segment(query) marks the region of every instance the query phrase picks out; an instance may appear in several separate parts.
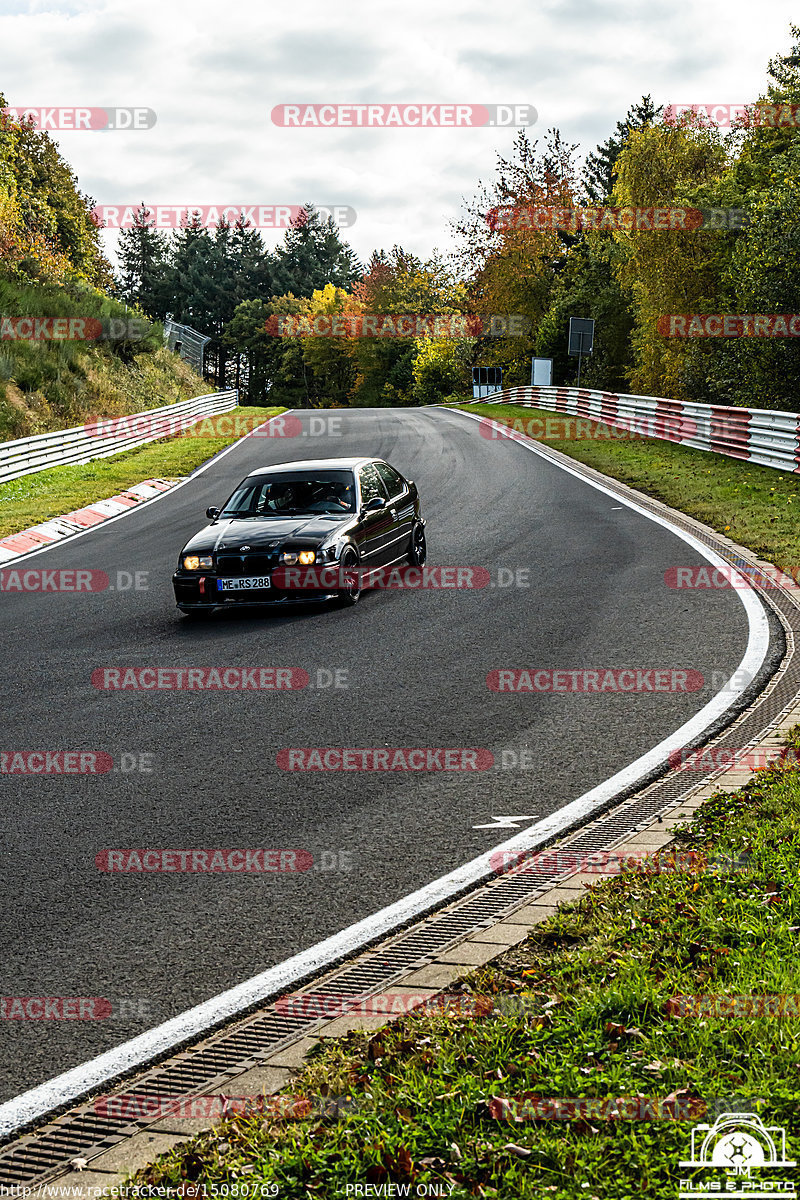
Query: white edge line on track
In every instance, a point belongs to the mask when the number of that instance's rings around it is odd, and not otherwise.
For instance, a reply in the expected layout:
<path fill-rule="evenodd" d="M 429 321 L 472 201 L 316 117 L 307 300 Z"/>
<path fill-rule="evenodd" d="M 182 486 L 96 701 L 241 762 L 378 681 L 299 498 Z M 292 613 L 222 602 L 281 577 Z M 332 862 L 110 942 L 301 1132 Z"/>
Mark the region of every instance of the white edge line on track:
<path fill-rule="evenodd" d="M 29 551 L 1 565 L 6 569 L 15 569 L 18 564 L 55 548 L 72 543 L 82 537 L 106 528 L 115 522 L 141 511 L 192 482 L 214 464 L 274 420 L 285 417 L 296 409 L 288 409 L 281 413 L 269 418 L 260 425 L 214 455 L 185 478 L 166 491 L 104 521 L 88 528 L 74 533 L 35 550 Z M 56 520 L 60 517 L 51 517 L 46 520 Z M 84 506 L 89 508 L 94 501 Z M 2 1127 L 0 1127 L 0 1136 L 2 1136 Z"/>
<path fill-rule="evenodd" d="M 734 703 L 746 685 L 718 693 L 697 714 L 644 755 L 563 808 L 455 870 L 308 949 L 164 1023 L 0 1105 L 0 1136 L 5 1136 L 152 1059 L 301 981 L 306 977 L 441 904 L 465 888 L 496 875 L 494 856 L 506 850 L 528 851 L 594 814 L 617 795 L 665 763 L 671 750 L 680 749 L 699 735 Z M 763 605 L 744 577 L 740 577 L 743 586 L 733 589 L 745 608 L 748 621 L 748 644 L 736 673 L 745 672 L 744 678 L 753 678 L 765 659 L 769 643 L 768 621 Z M 717 567 L 730 565 L 692 535 L 671 525 L 666 518 L 648 511 L 566 465 L 556 461 L 534 444 L 519 443 L 555 466 L 671 532 Z M 458 410 L 464 416 L 478 421 L 487 419 Z"/>

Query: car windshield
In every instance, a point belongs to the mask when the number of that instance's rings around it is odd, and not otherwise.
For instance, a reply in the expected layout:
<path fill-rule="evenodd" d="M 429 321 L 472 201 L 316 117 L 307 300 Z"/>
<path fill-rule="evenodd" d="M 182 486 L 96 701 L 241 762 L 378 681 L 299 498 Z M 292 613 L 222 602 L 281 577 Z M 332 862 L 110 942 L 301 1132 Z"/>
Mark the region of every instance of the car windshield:
<path fill-rule="evenodd" d="M 245 480 L 227 502 L 220 515 L 224 518 L 270 518 L 311 514 L 342 515 L 355 512 L 355 487 L 352 473 L 345 471 L 319 471 L 257 478 Z"/>

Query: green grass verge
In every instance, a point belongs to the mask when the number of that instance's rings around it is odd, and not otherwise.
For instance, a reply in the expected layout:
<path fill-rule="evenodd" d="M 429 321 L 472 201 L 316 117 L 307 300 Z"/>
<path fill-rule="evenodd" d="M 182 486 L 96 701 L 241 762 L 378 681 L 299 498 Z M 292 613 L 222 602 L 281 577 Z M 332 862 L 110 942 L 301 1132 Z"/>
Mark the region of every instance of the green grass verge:
<path fill-rule="evenodd" d="M 158 1160 L 135 1179 L 166 1187 L 193 1179 L 206 1186 L 208 1194 L 292 1197 L 344 1197 L 346 1185 L 410 1184 L 410 1196 L 426 1185 L 457 1198 L 476 1196 L 676 1200 L 693 1125 L 732 1101 L 787 1129 L 788 1158 L 800 1157 L 800 1016 L 677 1014 L 667 1003 L 675 996 L 757 996 L 800 993 L 798 862 L 800 858 L 800 776 L 796 764 L 782 763 L 756 773 L 742 791 L 712 797 L 677 837 L 683 852 L 680 871 L 627 871 L 587 890 L 586 897 L 562 909 L 489 967 L 476 971 L 452 993 L 520 997 L 526 1005 L 476 1017 L 462 1011 L 415 1012 L 374 1033 L 356 1032 L 322 1043 L 292 1088 L 296 1097 L 349 1097 L 350 1112 L 290 1117 L 240 1114 Z M 689 1119 L 500 1120 L 497 1101 L 526 1094 L 547 1098 L 674 1098 L 694 1106 Z M 737 871 L 717 875 L 706 867 L 706 855 L 723 853 L 746 861 Z M 800 748 L 799 725 L 788 740 Z"/>
<path fill-rule="evenodd" d="M 609 426 L 570 415 L 508 405 L 464 405 L 458 407 L 503 423 L 532 436 L 545 432 L 538 440 L 677 509 L 700 520 L 789 572 L 800 570 L 800 502 L 800 476 L 655 439 L 620 439 Z M 573 432 L 580 431 L 580 436 L 565 439 L 548 436 L 548 431 L 559 434 L 565 427 Z"/>
<path fill-rule="evenodd" d="M 240 437 L 256 424 L 285 410 L 279 407 L 244 407 L 214 418 L 208 418 L 189 431 L 109 458 L 82 465 L 58 467 L 0 485 L 0 538 L 110 496 L 148 478 L 185 476 Z"/>

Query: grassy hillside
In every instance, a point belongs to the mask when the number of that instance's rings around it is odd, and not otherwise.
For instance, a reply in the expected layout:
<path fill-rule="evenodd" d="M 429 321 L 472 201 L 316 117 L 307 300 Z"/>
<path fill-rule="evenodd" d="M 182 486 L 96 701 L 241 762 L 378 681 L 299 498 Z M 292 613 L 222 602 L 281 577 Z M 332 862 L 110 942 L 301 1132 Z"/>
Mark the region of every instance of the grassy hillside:
<path fill-rule="evenodd" d="M 188 365 L 163 347 L 162 329 L 154 324 L 144 338 L 103 340 L 30 340 L 14 338 L 14 317 L 79 317 L 121 321 L 137 315 L 90 285 L 76 280 L 64 282 L 26 280 L 20 273 L 0 268 L 0 441 L 76 425 L 96 415 L 107 416 L 141 411 L 198 395 L 210 389 Z"/>

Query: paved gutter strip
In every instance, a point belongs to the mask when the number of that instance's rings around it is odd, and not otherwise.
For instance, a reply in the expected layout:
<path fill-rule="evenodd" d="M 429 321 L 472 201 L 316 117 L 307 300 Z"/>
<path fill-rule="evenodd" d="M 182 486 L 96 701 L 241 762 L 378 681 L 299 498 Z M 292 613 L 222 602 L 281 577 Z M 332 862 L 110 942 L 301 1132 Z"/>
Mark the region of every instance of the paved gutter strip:
<path fill-rule="evenodd" d="M 539 863 L 534 871 L 503 873 L 293 992 L 292 996 L 396 994 L 416 991 L 430 997 L 524 939 L 532 928 L 566 903 L 585 895 L 584 886 L 616 872 L 611 869 L 595 873 L 549 870 Z M 339 1036 L 349 1030 L 377 1028 L 401 1014 L 352 1012 L 329 1020 L 281 1010 L 272 1002 L 159 1064 L 136 1073 L 103 1094 L 174 1095 L 270 1095 L 282 1089 L 302 1067 L 304 1055 L 321 1037 Z M 0 1184 L 28 1186 L 37 1195 L 89 1195 L 89 1188 L 120 1186 L 124 1178 L 179 1142 L 217 1123 L 210 1118 L 143 1118 L 126 1123 L 96 1114 L 91 1098 L 0 1149 Z M 569 835 L 551 841 L 549 849 L 582 856 L 609 851 L 646 856 L 672 845 L 672 829 L 685 822 L 716 791 L 737 790 L 751 774 L 735 766 L 702 775 L 671 769 Z M 784 733 L 800 720 L 800 656 L 796 652 L 796 636 L 800 629 L 798 593 L 780 585 L 767 588 L 753 585 L 780 621 L 786 645 L 782 663 L 752 702 L 703 745 L 715 749 L 746 747 L 776 756 Z M 735 566 L 776 568 L 708 527 L 537 442 L 536 450 L 684 528 Z M 70 1170 L 72 1158 L 87 1160 L 87 1170 Z"/>

